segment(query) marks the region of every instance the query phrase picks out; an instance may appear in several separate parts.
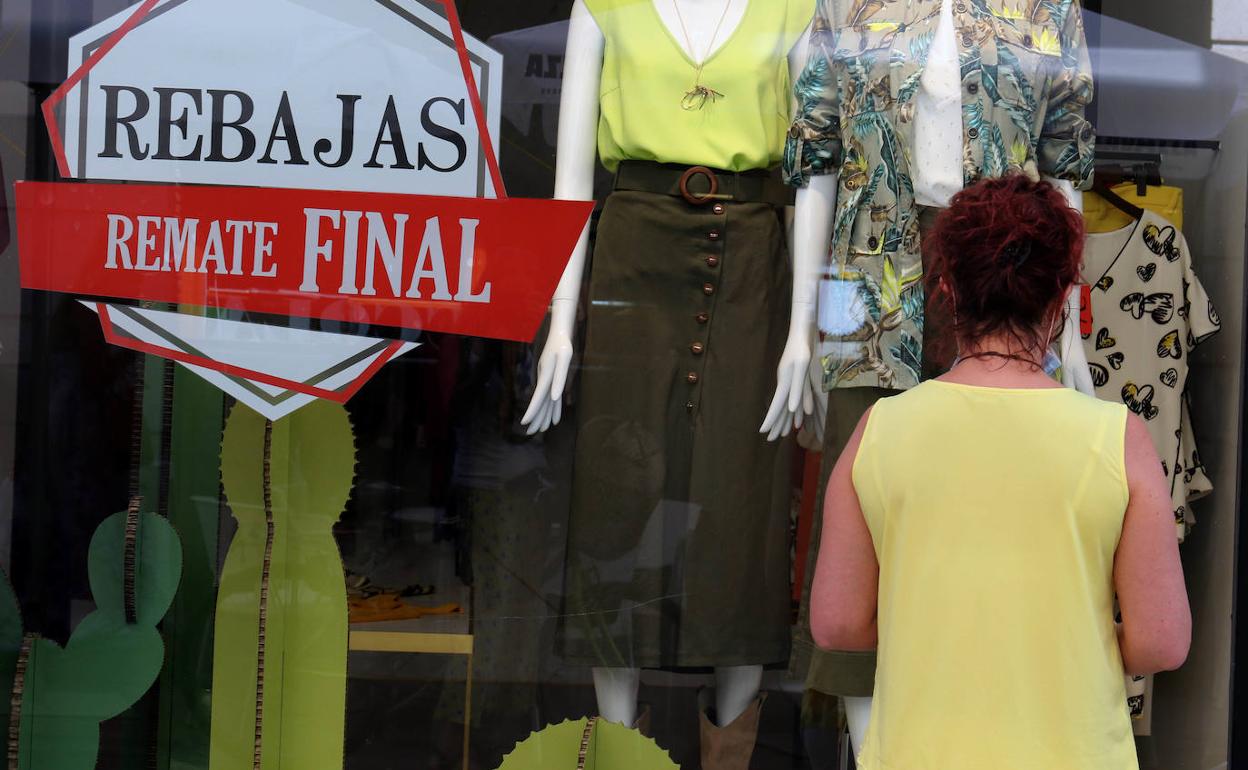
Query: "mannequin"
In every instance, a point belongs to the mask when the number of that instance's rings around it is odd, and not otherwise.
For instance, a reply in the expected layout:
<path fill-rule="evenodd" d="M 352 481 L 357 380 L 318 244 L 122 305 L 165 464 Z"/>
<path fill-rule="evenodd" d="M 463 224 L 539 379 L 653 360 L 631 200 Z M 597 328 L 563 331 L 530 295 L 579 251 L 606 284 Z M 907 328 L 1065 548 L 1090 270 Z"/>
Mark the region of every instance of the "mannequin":
<path fill-rule="evenodd" d="M 555 198 L 592 201 L 605 36 L 582 0 L 577 0 L 572 10 L 566 54 L 558 138 Z M 810 364 L 818 271 L 824 254 L 812 244 L 794 245 L 792 306 L 787 341 L 777 369 L 777 386 L 761 430 L 772 441 L 788 435 L 813 409 L 813 392 L 806 372 Z M 552 305 L 549 336 L 539 360 L 535 394 L 522 420 L 531 434 L 544 431 L 561 420 L 563 395 L 573 354 L 573 335 L 579 294 L 587 256 L 589 235 L 588 227 L 579 240 L 556 291 Z M 673 38 L 692 62 L 707 58 L 732 39 L 750 4 L 748 0 L 676 0 L 680 9 L 670 0 L 648 0 Z M 601 716 L 612 721 L 632 726 L 636 721 L 640 669 L 595 667 L 592 672 Z M 730 724 L 758 698 L 762 675 L 762 665 L 716 666 L 716 713 L 719 726 Z M 796 241 L 815 236 L 824 225 L 809 218 L 821 208 L 806 206 L 806 218 L 798 216 Z M 806 37 L 803 33 L 790 56 L 790 67 L 800 71 Z"/>
<path fill-rule="evenodd" d="M 605 39 L 582 0 L 577 0 L 572 9 L 564 66 L 556 166 L 555 198 L 567 200 L 592 200 L 597 137 L 598 99 Z M 813 396 L 806 373 L 810 362 L 818 273 L 823 257 L 810 248 L 802 248 L 804 238 L 814 234 L 798 223 L 794 237 L 794 290 L 789 339 L 777 370 L 777 389 L 762 430 L 772 440 L 786 436 L 813 410 Z M 538 365 L 538 380 L 533 397 L 522 421 L 532 435 L 559 423 L 562 413 L 562 399 L 571 363 L 577 303 L 588 251 L 589 227 L 585 227 L 552 300 L 550 331 Z M 679 0 L 685 25 L 696 52 L 689 52 L 673 4 L 651 0 L 672 36 L 692 59 L 706 50 L 714 34 L 719 12 L 724 6 L 716 0 Z M 729 0 L 727 15 L 716 39 L 718 48 L 733 35 L 748 6 L 749 0 Z M 790 55 L 790 73 L 805 64 L 805 34 Z"/>

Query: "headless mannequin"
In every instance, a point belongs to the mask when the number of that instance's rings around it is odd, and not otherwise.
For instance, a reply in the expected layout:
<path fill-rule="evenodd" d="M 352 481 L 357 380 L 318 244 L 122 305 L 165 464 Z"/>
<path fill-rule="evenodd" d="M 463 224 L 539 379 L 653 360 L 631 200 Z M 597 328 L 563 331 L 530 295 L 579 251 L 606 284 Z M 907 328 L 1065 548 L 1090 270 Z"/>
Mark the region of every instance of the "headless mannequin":
<path fill-rule="evenodd" d="M 604 35 L 582 1 L 576 0 L 571 14 L 563 80 L 558 135 L 555 198 L 570 200 L 592 201 L 599 114 L 599 95 L 605 46 Z M 828 240 L 803 244 L 802 240 L 816 234 L 825 224 L 807 221 L 822 208 L 807 206 L 806 222 L 798 215 L 794 234 L 792 307 L 789 336 L 777 370 L 777 389 L 761 429 L 771 441 L 789 434 L 813 409 L 813 390 L 807 373 L 811 357 L 818 275 Z M 556 290 L 551 309 L 550 332 L 539 361 L 536 390 L 522 421 L 532 435 L 558 423 L 562 415 L 562 397 L 572 358 L 576 310 L 587 256 L 589 232 L 586 226 Z M 725 0 L 679 0 L 680 17 L 672 0 L 649 0 L 673 37 L 693 61 L 704 60 L 725 44 L 739 27 L 751 0 L 728 0 L 725 14 Z M 632 726 L 636 721 L 639 668 L 593 668 L 599 714 L 610 721 Z M 762 665 L 716 667 L 716 720 L 721 727 L 730 724 L 754 702 L 761 686 Z M 789 56 L 791 71 L 798 73 L 805 59 L 805 33 Z M 721 14 L 724 22 L 716 35 Z"/>
<path fill-rule="evenodd" d="M 797 231 L 803 232 L 803 237 L 795 240 L 795 249 L 813 248 L 818 259 L 829 253 L 839 180 L 836 174 L 814 176 L 805 188 L 800 189 L 797 197 L 795 219 Z M 1088 395 L 1095 395 L 1078 330 L 1081 297 L 1077 286 L 1067 295 L 1067 310 L 1061 335 L 1060 354 L 1063 364 L 1063 383 Z M 872 697 L 842 697 L 855 756 L 864 742 L 872 708 Z M 1049 179 L 1066 197 L 1073 209 L 1083 211 L 1082 194 L 1068 181 Z M 958 144 L 948 147 L 949 157 L 962 158 L 962 147 Z M 953 106 L 952 120 L 960 122 L 961 106 L 960 101 Z M 942 24 L 953 24 L 946 0 Z M 955 86 L 955 93 L 960 90 L 960 76 L 956 75 L 957 65 L 956 60 L 948 62 L 959 81 Z M 961 129 L 951 132 L 952 140 L 956 142 L 961 138 Z M 948 46 L 950 56 L 956 56 L 956 46 Z M 920 149 L 916 162 L 922 165 L 924 157 Z M 952 35 L 952 30 L 943 28 L 939 31 Z"/>

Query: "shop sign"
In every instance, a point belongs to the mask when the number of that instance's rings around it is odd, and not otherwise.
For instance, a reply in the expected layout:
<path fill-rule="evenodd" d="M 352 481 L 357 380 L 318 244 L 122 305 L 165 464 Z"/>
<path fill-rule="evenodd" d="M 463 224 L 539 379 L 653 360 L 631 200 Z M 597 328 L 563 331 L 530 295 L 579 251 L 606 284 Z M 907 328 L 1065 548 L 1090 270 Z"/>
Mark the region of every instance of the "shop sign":
<path fill-rule="evenodd" d="M 447 18 L 449 5 L 413 0 L 168 0 L 152 3 L 147 14 L 122 13 L 70 39 L 71 77 L 63 87 L 60 119 L 51 125 L 63 139 L 57 153 L 63 176 L 78 178 L 387 192 L 447 196 L 496 197 L 493 175 L 502 101 L 502 56 L 459 31 Z M 125 34 L 112 50 L 104 51 L 119 31 Z"/>
<path fill-rule="evenodd" d="M 559 278 L 564 261 L 533 251 L 544 247 L 569 252 L 584 222 L 584 205 L 575 202 L 519 199 L 486 200 L 323 191 L 133 185 L 25 183 L 18 186 L 17 206 L 23 213 L 18 237 L 23 287 L 88 296 L 198 305 L 231 310 L 526 341 L 534 337 Z"/>
<path fill-rule="evenodd" d="M 42 106 L 59 170 L 72 183 L 18 183 L 17 199 L 22 286 L 89 297 L 108 341 L 181 362 L 274 420 L 317 397 L 344 401 L 388 361 L 416 345 L 330 333 L 340 323 L 531 341 L 592 207 L 586 203 L 507 198 L 496 158 L 503 58 L 461 30 L 452 0 L 146 0 L 71 39 L 69 78 Z M 215 309 L 193 315 L 96 300 L 125 300 Z M 270 325 L 248 324 L 259 313 Z M 119 185 L 98 180 L 148 183 Z"/>

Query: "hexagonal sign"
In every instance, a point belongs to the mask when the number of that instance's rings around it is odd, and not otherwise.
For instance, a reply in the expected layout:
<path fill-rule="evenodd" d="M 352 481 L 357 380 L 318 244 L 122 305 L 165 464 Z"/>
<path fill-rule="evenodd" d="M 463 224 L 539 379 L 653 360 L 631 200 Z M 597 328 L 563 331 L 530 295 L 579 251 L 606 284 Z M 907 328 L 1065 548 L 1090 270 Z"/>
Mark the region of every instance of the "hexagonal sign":
<path fill-rule="evenodd" d="M 71 38 L 68 79 L 42 106 L 60 172 L 74 183 L 18 183 L 16 196 L 22 287 L 86 297 L 110 343 L 177 361 L 274 420 L 317 398 L 345 401 L 383 365 L 415 345 L 334 334 L 316 328 L 324 321 L 360 328 L 403 328 L 525 341 L 532 340 L 592 207 L 592 203 L 507 198 L 496 158 L 503 57 L 461 31 L 453 0 L 147 0 Z M 116 300 L 215 310 L 189 317 L 170 308 L 123 307 Z M 139 182 L 121 186 L 87 180 Z M 263 316 L 266 326 L 246 322 Z"/>

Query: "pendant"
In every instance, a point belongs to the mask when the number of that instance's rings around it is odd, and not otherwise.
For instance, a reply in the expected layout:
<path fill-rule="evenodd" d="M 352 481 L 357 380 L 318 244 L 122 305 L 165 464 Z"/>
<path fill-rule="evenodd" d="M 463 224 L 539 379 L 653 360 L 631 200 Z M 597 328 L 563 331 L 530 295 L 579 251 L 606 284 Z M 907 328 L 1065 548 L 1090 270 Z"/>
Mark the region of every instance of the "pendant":
<path fill-rule="evenodd" d="M 689 111 L 702 110 L 708 102 L 714 103 L 718 98 L 724 98 L 724 94 L 703 85 L 699 84 L 687 92 L 681 102 L 682 109 Z"/>

